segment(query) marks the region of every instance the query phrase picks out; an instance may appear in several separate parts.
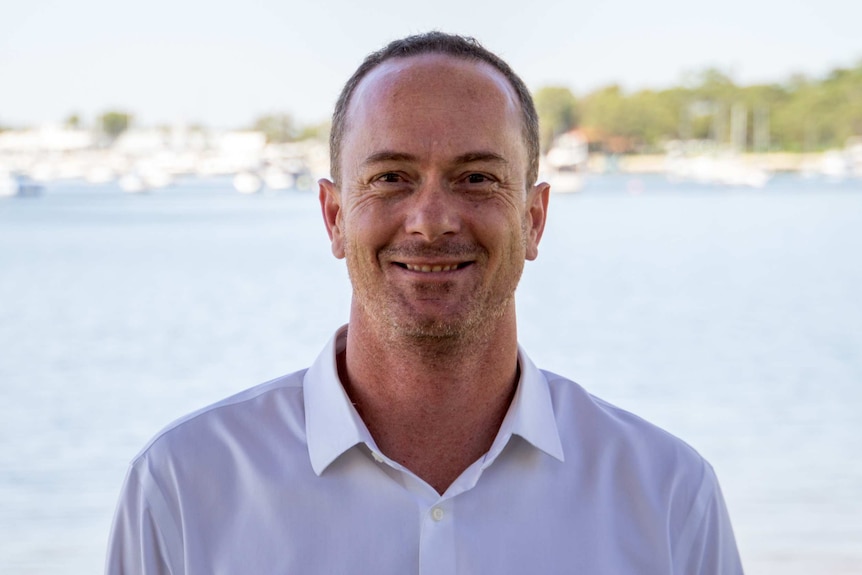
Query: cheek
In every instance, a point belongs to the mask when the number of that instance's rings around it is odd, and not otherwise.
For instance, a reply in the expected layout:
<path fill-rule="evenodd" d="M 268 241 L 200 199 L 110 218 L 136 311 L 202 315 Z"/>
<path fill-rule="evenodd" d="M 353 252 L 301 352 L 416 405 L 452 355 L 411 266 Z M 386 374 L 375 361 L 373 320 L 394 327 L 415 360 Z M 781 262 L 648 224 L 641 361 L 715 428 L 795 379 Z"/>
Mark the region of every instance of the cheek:
<path fill-rule="evenodd" d="M 481 222 L 477 222 L 475 229 L 479 240 L 490 248 L 491 246 L 508 251 L 513 250 L 520 250 L 524 244 L 526 228 L 526 224 L 523 215 L 506 212 L 497 214 L 493 217 L 483 218 Z"/>
<path fill-rule="evenodd" d="M 374 259 L 376 253 L 390 242 L 395 232 L 392 223 L 379 211 L 368 209 L 351 213 L 345 220 L 345 243 L 349 245 L 348 249 L 354 252 L 369 252 Z"/>

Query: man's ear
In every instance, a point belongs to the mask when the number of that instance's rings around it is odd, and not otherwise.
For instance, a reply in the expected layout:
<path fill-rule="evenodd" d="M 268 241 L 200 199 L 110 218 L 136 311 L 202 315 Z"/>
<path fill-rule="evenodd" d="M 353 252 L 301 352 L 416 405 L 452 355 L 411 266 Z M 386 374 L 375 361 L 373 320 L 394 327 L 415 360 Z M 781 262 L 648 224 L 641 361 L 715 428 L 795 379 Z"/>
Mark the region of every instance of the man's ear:
<path fill-rule="evenodd" d="M 342 230 L 341 197 L 340 191 L 334 182 L 327 179 L 321 179 L 318 181 L 319 187 L 319 199 L 326 229 L 331 241 L 331 247 L 333 255 L 337 258 L 341 259 L 345 257 L 344 250 Z"/>
<path fill-rule="evenodd" d="M 526 260 L 535 260 L 538 255 L 538 245 L 542 237 L 546 221 L 549 198 L 550 184 L 542 182 L 535 185 L 530 191 L 527 197 L 527 204 L 526 209 L 527 227 Z"/>

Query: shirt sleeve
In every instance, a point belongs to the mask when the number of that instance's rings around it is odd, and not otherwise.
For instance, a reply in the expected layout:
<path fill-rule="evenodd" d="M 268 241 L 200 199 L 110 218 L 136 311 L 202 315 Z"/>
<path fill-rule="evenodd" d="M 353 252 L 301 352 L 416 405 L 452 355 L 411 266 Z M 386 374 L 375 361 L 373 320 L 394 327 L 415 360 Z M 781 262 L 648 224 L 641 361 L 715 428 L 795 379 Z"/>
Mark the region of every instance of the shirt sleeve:
<path fill-rule="evenodd" d="M 144 476 L 139 468 L 132 466 L 126 476 L 110 534 L 105 571 L 106 575 L 184 575 L 183 562 L 177 560 L 180 556 L 181 543 L 180 532 L 163 496 L 153 481 Z"/>
<path fill-rule="evenodd" d="M 704 461 L 704 472 L 701 484 L 690 513 L 681 531 L 674 551 L 674 573 L 680 575 L 743 575 L 743 570 L 729 516 L 717 479 L 711 466 Z"/>

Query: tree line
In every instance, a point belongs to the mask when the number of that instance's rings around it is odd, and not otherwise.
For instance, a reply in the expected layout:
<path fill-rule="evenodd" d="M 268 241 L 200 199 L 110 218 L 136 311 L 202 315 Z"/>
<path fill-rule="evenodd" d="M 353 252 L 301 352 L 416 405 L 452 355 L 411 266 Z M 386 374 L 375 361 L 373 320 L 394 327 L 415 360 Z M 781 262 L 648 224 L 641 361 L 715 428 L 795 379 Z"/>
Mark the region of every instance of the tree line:
<path fill-rule="evenodd" d="M 679 86 L 658 90 L 625 91 L 618 85 L 610 85 L 578 97 L 566 86 L 545 86 L 534 92 L 540 123 L 543 149 L 547 150 L 556 136 L 576 128 L 586 134 L 591 150 L 613 153 L 663 153 L 669 140 L 697 141 L 705 146 L 732 147 L 740 151 L 772 151 L 813 152 L 844 147 L 851 137 L 862 137 L 862 64 L 861 60 L 855 67 L 834 69 L 819 80 L 797 75 L 782 83 L 740 86 L 726 73 L 713 68 L 689 75 Z M 302 126 L 288 113 L 273 113 L 257 117 L 248 128 L 263 132 L 269 142 L 284 142 L 311 138 L 326 139 L 329 123 Z M 125 111 L 111 110 L 96 117 L 97 128 L 112 141 L 133 124 L 135 118 Z M 80 127 L 82 121 L 76 113 L 65 120 L 68 127 Z"/>
<path fill-rule="evenodd" d="M 781 151 L 804 152 L 843 148 L 849 138 L 862 135 L 862 60 L 855 67 L 835 69 L 819 80 L 797 75 L 783 83 L 745 86 L 738 85 L 726 74 L 716 69 L 708 69 L 689 76 L 682 85 L 660 90 L 644 90 L 627 93 L 617 85 L 607 86 L 578 98 L 565 86 L 544 86 L 534 94 L 541 125 L 543 146 L 547 149 L 556 135 L 577 128 L 585 134 L 593 150 L 614 153 L 640 153 L 663 152 L 666 142 L 673 140 L 701 141 L 707 145 L 732 146 L 742 151 Z"/>

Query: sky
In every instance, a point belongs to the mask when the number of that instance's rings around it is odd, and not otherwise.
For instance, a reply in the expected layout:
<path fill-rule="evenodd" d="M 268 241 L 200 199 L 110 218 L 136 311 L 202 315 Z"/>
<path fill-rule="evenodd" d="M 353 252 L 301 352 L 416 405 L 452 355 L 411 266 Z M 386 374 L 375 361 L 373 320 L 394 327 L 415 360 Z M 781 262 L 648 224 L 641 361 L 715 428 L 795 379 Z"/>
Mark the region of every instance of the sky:
<path fill-rule="evenodd" d="M 680 83 L 686 75 L 710 67 L 720 68 L 740 84 L 781 82 L 798 73 L 820 78 L 834 68 L 853 66 L 862 60 L 862 2 L 855 0 L 729 0 L 702 2 L 695 0 L 532 0 L 527 2 L 472 0 L 435 0 L 431 2 L 381 0 L 0 0 L 0 126 L 17 127 L 59 123 L 74 112 L 86 123 L 108 109 L 133 113 L 137 126 L 199 123 L 229 129 L 247 127 L 261 114 L 288 113 L 303 125 L 327 120 L 342 84 L 366 55 L 398 37 L 434 29 L 473 36 L 509 62 L 531 89 L 562 84 L 579 96 L 611 83 L 629 90 L 666 87 Z"/>

